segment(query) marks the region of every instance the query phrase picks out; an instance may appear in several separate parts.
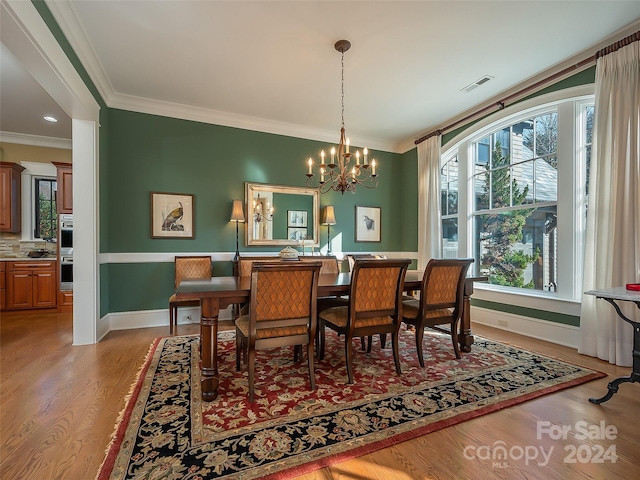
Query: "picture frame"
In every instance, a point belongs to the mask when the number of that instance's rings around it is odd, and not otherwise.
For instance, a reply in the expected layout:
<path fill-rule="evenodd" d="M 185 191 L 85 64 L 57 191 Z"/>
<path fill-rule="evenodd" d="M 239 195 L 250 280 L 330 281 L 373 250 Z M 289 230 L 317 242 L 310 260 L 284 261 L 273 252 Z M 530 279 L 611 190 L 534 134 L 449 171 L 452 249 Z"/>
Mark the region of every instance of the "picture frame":
<path fill-rule="evenodd" d="M 308 232 L 306 227 L 287 227 L 287 236 L 288 240 L 298 242 L 307 239 Z"/>
<path fill-rule="evenodd" d="M 287 213 L 288 223 L 288 227 L 307 227 L 308 225 L 307 221 L 308 215 L 308 211 L 296 210 L 288 210 Z"/>
<path fill-rule="evenodd" d="M 194 194 L 188 194 L 170 193 L 162 192 L 151 192 L 150 210 L 151 222 L 151 238 L 161 238 L 194 239 Z"/>
<path fill-rule="evenodd" d="M 381 207 L 359 206 L 355 206 L 355 242 L 381 242 Z"/>

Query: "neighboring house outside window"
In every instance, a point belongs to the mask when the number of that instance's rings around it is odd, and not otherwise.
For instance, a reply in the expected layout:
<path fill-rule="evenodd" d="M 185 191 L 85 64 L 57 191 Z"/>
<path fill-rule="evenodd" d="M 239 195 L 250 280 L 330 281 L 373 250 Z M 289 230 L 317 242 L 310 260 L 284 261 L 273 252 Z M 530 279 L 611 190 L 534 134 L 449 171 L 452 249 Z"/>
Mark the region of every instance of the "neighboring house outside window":
<path fill-rule="evenodd" d="M 590 156 L 593 118 L 593 95 L 561 99 L 572 92 L 556 92 L 551 95 L 535 98 L 514 106 L 468 129 L 443 147 L 441 174 L 443 230 L 443 257 L 467 256 L 476 258 L 473 274 L 488 276 L 493 289 L 554 297 L 559 299 L 578 300 L 581 293 L 588 160 Z"/>

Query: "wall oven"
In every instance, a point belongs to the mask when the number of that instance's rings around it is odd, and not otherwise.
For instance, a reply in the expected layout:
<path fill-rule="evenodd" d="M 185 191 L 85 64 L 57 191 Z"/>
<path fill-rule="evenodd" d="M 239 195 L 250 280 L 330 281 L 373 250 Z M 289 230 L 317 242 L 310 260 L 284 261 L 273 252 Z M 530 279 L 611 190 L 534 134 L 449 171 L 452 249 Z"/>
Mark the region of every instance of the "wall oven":
<path fill-rule="evenodd" d="M 59 246 L 60 280 L 60 290 L 73 290 L 73 215 L 59 215 L 59 234 L 58 238 Z"/>
<path fill-rule="evenodd" d="M 60 290 L 64 291 L 68 291 L 73 290 L 73 257 L 61 256 L 60 261 Z"/>

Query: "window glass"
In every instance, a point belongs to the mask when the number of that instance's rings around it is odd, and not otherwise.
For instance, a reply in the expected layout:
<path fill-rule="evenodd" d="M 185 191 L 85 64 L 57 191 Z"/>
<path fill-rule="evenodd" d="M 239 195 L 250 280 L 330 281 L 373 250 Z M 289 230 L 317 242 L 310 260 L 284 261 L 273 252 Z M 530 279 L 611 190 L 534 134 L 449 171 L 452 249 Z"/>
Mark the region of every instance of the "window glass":
<path fill-rule="evenodd" d="M 442 222 L 443 248 L 443 254 L 444 258 L 458 258 L 458 223 L 459 201 L 459 160 L 457 154 L 449 158 L 443 158 L 443 163 L 441 169 L 441 200 Z"/>
<path fill-rule="evenodd" d="M 41 178 L 35 178 L 35 196 L 34 200 L 35 212 L 35 221 L 34 238 L 49 239 L 56 238 L 57 230 L 57 210 L 56 206 L 57 188 L 57 181 L 53 179 Z"/>
<path fill-rule="evenodd" d="M 585 130 L 586 128 L 585 137 L 586 137 L 585 144 L 585 152 L 586 160 L 585 158 L 586 168 L 586 180 L 585 191 L 588 199 L 589 185 L 590 161 L 591 157 L 592 145 L 593 125 L 594 115 L 594 106 L 587 106 L 585 109 Z"/>
<path fill-rule="evenodd" d="M 535 209 L 519 209 L 498 213 L 475 215 L 477 236 L 475 257 L 479 260 L 479 274 L 488 276 L 491 284 L 523 288 L 543 290 L 556 283 L 556 268 L 555 253 L 557 249 L 556 223 L 557 215 L 557 206 Z"/>
<path fill-rule="evenodd" d="M 457 218 L 447 218 L 442 220 L 443 242 L 443 258 L 458 258 L 458 219 Z"/>
<path fill-rule="evenodd" d="M 473 182 L 475 202 L 475 257 L 478 262 L 480 274 L 488 276 L 491 284 L 541 290 L 556 286 L 555 266 L 557 206 L 537 206 L 538 202 L 557 202 L 557 113 L 548 112 L 497 130 L 481 141 L 494 145 L 490 155 L 491 161 L 483 166 L 482 171 L 477 167 Z"/>
<path fill-rule="evenodd" d="M 441 205 L 442 215 L 445 216 L 459 213 L 458 212 L 458 157 L 454 156 L 451 160 L 446 161 L 441 169 Z"/>

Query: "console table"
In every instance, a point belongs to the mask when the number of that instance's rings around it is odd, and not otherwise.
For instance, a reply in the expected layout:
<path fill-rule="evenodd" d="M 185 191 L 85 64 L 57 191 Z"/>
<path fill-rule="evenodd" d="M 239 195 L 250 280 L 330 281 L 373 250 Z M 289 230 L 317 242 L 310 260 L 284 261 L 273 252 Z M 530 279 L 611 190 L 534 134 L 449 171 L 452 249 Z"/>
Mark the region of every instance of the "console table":
<path fill-rule="evenodd" d="M 622 313 L 620 308 L 616 301 L 628 301 L 634 303 L 640 310 L 640 292 L 636 291 L 628 290 L 624 287 L 613 288 L 587 291 L 585 294 L 592 295 L 605 300 L 611 304 L 615 309 L 619 317 L 632 325 L 634 330 L 633 347 L 633 363 L 631 375 L 627 377 L 622 377 L 612 381 L 608 385 L 608 391 L 602 398 L 589 398 L 590 403 L 600 404 L 609 400 L 618 390 L 620 384 L 630 382 L 628 383 L 640 382 L 640 323 L 628 318 Z"/>

